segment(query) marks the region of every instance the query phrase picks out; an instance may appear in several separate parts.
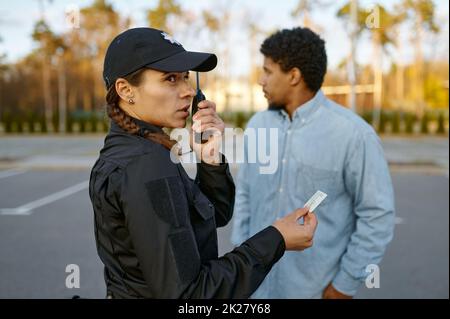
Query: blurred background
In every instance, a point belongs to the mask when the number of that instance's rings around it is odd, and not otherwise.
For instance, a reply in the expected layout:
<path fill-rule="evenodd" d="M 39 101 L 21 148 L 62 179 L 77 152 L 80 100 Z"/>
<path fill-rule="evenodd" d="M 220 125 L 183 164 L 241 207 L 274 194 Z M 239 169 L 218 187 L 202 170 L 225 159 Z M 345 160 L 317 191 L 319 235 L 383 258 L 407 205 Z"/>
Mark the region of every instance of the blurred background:
<path fill-rule="evenodd" d="M 262 71 L 262 57 L 258 48 L 266 37 L 278 29 L 305 25 L 320 34 L 326 42 L 329 64 L 323 90 L 328 97 L 356 112 L 375 128 L 380 135 L 393 178 L 396 196 L 397 220 L 396 234 L 381 265 L 381 286 L 377 289 L 361 288 L 357 298 L 449 298 L 448 193 L 449 67 L 449 5 L 447 0 L 383 0 L 375 1 L 353 0 L 286 0 L 280 1 L 258 0 L 153 0 L 149 1 L 89 0 L 29 0 L 0 3 L 0 298 L 67 298 L 76 294 L 92 298 L 104 298 L 104 289 L 101 264 L 96 253 L 93 231 L 93 217 L 87 190 L 89 171 L 97 157 L 109 124 L 104 110 L 106 94 L 102 78 L 103 60 L 106 48 L 114 36 L 130 27 L 149 26 L 167 31 L 188 50 L 215 52 L 219 59 L 218 68 L 201 76 L 201 85 L 207 98 L 216 102 L 218 110 L 228 126 L 244 128 L 251 115 L 268 107 L 257 81 Z M 75 264 L 80 269 L 80 287 L 68 288 L 65 281 L 71 273 L 66 267 Z M 231 249 L 229 226 L 220 230 L 220 250 L 223 254 Z M 239 164 L 232 164 L 232 172 L 235 177 Z M 191 176 L 195 175 L 195 167 L 186 167 Z"/>

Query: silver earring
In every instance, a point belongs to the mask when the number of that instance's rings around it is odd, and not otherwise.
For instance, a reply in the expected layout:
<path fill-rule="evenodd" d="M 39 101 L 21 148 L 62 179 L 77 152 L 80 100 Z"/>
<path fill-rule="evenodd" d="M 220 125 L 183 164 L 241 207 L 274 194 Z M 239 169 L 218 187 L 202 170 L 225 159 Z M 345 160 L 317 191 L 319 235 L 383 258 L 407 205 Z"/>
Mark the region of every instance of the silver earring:
<path fill-rule="evenodd" d="M 134 104 L 135 103 L 133 99 L 130 98 L 128 102 L 130 103 L 128 104 Z"/>

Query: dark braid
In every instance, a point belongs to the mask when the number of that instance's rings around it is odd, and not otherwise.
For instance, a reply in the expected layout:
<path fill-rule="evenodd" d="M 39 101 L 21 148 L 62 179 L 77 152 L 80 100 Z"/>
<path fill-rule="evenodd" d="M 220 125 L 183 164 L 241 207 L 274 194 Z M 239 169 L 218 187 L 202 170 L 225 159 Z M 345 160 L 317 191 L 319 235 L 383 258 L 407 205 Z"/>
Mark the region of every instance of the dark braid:
<path fill-rule="evenodd" d="M 107 115 L 120 127 L 125 131 L 136 136 L 141 131 L 141 127 L 123 110 L 119 106 L 120 97 L 117 93 L 114 84 L 108 90 L 106 97 L 107 104 L 106 109 Z M 143 129 L 142 136 L 154 142 L 162 145 L 168 149 L 171 150 L 176 143 L 176 141 L 171 140 L 167 134 L 163 132 L 152 132 L 146 129 Z M 141 75 L 145 69 L 141 69 L 123 78 L 133 85 L 138 85 L 141 79 Z"/>

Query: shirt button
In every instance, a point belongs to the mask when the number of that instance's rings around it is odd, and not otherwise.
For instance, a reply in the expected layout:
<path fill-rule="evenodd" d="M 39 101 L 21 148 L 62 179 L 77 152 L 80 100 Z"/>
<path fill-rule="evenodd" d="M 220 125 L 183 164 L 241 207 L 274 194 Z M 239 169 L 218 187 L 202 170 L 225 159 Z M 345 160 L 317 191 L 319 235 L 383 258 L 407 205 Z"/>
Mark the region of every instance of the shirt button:
<path fill-rule="evenodd" d="M 283 188 L 280 188 L 279 191 L 281 194 L 283 192 Z"/>
<path fill-rule="evenodd" d="M 286 163 L 286 159 L 284 157 L 282 160 L 283 165 L 284 164 Z"/>
<path fill-rule="evenodd" d="M 290 128 L 288 131 L 287 129 L 287 133 L 289 136 L 291 132 Z"/>
<path fill-rule="evenodd" d="M 303 124 L 307 121 L 305 119 L 301 119 L 301 123 Z"/>

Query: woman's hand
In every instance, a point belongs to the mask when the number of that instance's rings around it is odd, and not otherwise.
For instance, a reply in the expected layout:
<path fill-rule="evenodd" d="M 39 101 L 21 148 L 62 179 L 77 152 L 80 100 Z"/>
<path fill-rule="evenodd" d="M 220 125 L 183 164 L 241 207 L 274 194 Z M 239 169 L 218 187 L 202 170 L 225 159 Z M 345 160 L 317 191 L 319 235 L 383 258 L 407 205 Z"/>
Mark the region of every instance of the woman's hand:
<path fill-rule="evenodd" d="M 285 242 L 286 250 L 303 250 L 309 248 L 313 245 L 313 238 L 317 225 L 317 219 L 315 215 L 308 210 L 310 209 L 306 208 L 297 209 L 284 217 L 276 220 L 272 225 L 279 230 L 283 237 Z M 303 217 L 304 223 L 300 224 L 298 220 Z"/>
<path fill-rule="evenodd" d="M 193 117 L 193 122 L 190 140 L 191 147 L 197 155 L 202 161 L 212 165 L 219 165 L 221 161 L 220 149 L 223 133 L 224 135 L 225 124 L 216 112 L 216 104 L 205 99 L 198 104 L 198 111 Z M 203 144 L 195 143 L 194 137 L 194 132 L 200 133 L 201 132 L 208 137 L 208 142 Z"/>

